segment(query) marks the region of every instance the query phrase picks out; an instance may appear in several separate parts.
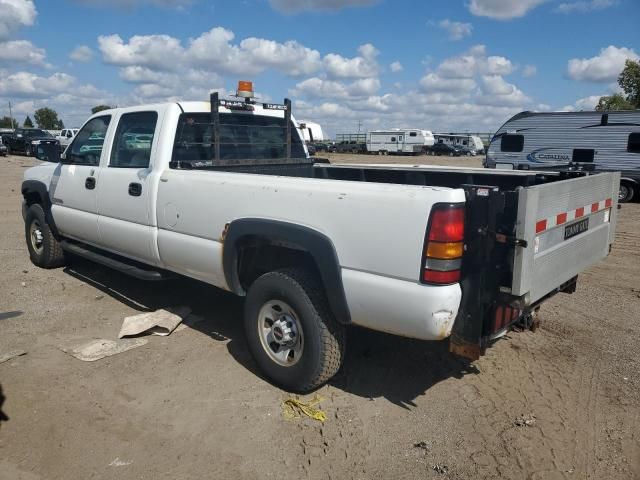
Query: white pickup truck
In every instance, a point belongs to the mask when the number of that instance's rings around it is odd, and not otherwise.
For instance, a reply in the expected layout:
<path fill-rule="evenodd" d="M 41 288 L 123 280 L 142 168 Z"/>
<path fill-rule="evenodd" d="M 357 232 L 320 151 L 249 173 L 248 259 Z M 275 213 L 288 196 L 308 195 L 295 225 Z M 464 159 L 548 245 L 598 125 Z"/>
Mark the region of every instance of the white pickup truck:
<path fill-rule="evenodd" d="M 476 360 L 492 342 L 517 323 L 526 325 L 541 302 L 558 292 L 573 292 L 579 272 L 607 256 L 614 238 L 619 173 L 513 171 L 397 165 L 337 165 L 310 161 L 287 100 L 283 105 L 258 103 L 250 98 L 226 101 L 213 94 L 209 102 L 168 103 L 110 110 L 93 115 L 80 130 L 64 154 L 42 142 L 36 156 L 45 162 L 26 171 L 22 188 L 27 248 L 33 264 L 47 269 L 63 265 L 68 254 L 79 255 L 145 280 L 160 280 L 179 273 L 246 297 L 244 323 L 249 347 L 259 367 L 274 383 L 293 391 L 309 391 L 331 378 L 339 369 L 345 353 L 347 326 L 351 324 L 417 339 L 450 341 L 451 352 Z"/>
<path fill-rule="evenodd" d="M 72 141 L 75 136 L 78 132 L 79 129 L 75 128 L 71 128 L 67 129 L 62 129 L 59 134 L 55 137 L 59 142 L 61 151 L 64 151 Z"/>

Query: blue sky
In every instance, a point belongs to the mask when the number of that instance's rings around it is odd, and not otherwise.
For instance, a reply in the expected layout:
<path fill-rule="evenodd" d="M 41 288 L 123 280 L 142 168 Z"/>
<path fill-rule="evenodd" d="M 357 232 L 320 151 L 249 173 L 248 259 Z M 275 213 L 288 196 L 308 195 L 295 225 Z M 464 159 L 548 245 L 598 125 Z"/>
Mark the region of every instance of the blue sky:
<path fill-rule="evenodd" d="M 361 120 L 366 128 L 410 126 L 435 130 L 493 131 L 511 115 L 522 110 L 591 109 L 599 96 L 616 91 L 615 80 L 626 58 L 638 59 L 640 52 L 640 0 L 460 0 L 439 1 L 371 0 L 0 0 L 0 115 L 7 115 L 9 100 L 19 121 L 42 105 L 55 108 L 68 126 L 80 126 L 96 103 L 127 105 L 165 101 L 206 99 L 211 88 L 230 93 L 239 79 L 253 79 L 262 98 L 292 97 L 297 118 L 320 121 L 330 133 L 353 130 Z"/>

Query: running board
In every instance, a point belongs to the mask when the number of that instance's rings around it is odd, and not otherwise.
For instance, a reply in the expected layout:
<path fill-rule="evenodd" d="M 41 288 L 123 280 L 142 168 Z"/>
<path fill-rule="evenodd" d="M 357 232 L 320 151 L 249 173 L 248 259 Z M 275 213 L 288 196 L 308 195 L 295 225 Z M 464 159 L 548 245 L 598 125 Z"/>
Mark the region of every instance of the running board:
<path fill-rule="evenodd" d="M 161 281 L 176 278 L 173 273 L 165 271 L 152 269 L 141 263 L 110 253 L 101 251 L 95 248 L 67 240 L 63 240 L 59 243 L 64 251 L 77 255 L 91 261 L 105 266 L 138 279 L 148 281 Z"/>

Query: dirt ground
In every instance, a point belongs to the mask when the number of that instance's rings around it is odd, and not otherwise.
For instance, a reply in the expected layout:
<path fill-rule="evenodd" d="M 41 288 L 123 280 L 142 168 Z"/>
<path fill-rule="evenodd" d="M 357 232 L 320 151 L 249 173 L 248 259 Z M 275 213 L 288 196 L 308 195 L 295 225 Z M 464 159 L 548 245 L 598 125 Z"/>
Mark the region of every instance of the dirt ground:
<path fill-rule="evenodd" d="M 470 365 L 448 354 L 446 343 L 420 342 L 352 328 L 345 365 L 338 375 L 318 392 L 328 418 L 324 425 L 309 419 L 286 419 L 281 404 L 289 396 L 260 377 L 246 347 L 241 328 L 241 299 L 188 279 L 150 285 L 77 259 L 68 269 L 38 270 L 28 260 L 20 211 L 20 183 L 24 168 L 35 163 L 23 157 L 0 158 L 0 355 L 20 348 L 28 353 L 0 364 L 0 382 L 7 398 L 3 410 L 11 418 L 0 426 L 0 479 L 300 479 L 388 479 L 492 479 L 639 479 L 640 470 L 640 204 L 625 205 L 620 212 L 616 242 L 611 256 L 582 275 L 575 295 L 557 295 L 542 307 L 543 326 L 535 333 L 514 333 L 499 341 L 482 359 Z M 204 321 L 167 337 L 148 337 L 149 344 L 93 363 L 80 362 L 58 348 L 98 337 L 115 339 L 124 317 L 143 310 L 188 304 Z M 333 161 L 398 161 L 480 165 L 480 159 L 331 156 Z"/>

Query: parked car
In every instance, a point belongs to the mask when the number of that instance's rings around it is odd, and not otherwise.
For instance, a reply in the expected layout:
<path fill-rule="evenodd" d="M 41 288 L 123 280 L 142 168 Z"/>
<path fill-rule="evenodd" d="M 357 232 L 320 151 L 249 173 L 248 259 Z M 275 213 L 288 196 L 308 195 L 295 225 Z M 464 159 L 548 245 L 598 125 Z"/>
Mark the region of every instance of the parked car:
<path fill-rule="evenodd" d="M 474 360 L 514 325 L 528 326 L 541 303 L 557 293 L 575 291 L 578 274 L 608 255 L 615 235 L 619 173 L 519 172 L 422 166 L 336 165 L 314 162 L 305 152 L 287 100 L 284 105 L 245 101 L 230 112 L 214 92 L 210 102 L 179 102 L 114 109 L 91 116 L 62 157 L 58 148 L 37 148 L 38 158 L 50 161 L 26 170 L 22 187 L 26 247 L 32 262 L 42 268 L 64 266 L 66 251 L 142 279 L 160 280 L 182 274 L 245 297 L 243 324 L 250 352 L 268 379 L 289 390 L 309 391 L 328 381 L 339 369 L 344 359 L 348 324 L 424 340 L 449 340 L 450 351 Z M 128 139 L 144 133 L 152 137 L 129 149 Z M 37 295 L 56 295 L 40 288 Z M 211 123 L 211 111 L 220 124 Z"/>
<path fill-rule="evenodd" d="M 441 143 L 437 143 L 427 148 L 427 153 L 432 155 L 439 156 L 443 155 L 452 156 L 460 156 L 464 154 L 460 149 L 456 148 L 452 145 Z"/>
<path fill-rule="evenodd" d="M 76 128 L 71 128 L 69 129 L 62 129 L 60 133 L 54 137 L 59 141 L 61 151 L 65 150 L 71 142 L 79 130 Z"/>
<path fill-rule="evenodd" d="M 315 155 L 317 150 L 315 145 L 311 144 L 307 144 L 307 149 L 310 156 L 314 156 Z"/>
<path fill-rule="evenodd" d="M 455 147 L 460 153 L 460 155 L 467 156 L 476 156 L 477 154 L 477 150 L 468 146 L 462 145 L 454 145 L 454 149 Z"/>
<path fill-rule="evenodd" d="M 49 133 L 45 130 L 39 129 L 33 129 L 17 128 L 12 134 L 3 136 L 3 140 L 7 147 L 9 154 L 19 152 L 29 156 L 33 155 L 41 141 L 54 141 L 59 149 L 59 142 Z"/>
<path fill-rule="evenodd" d="M 362 153 L 366 153 L 367 151 L 365 143 L 359 143 L 353 139 L 349 141 L 344 141 L 334 144 L 335 149 L 334 152 L 339 153 L 355 153 L 353 154 Z"/>

